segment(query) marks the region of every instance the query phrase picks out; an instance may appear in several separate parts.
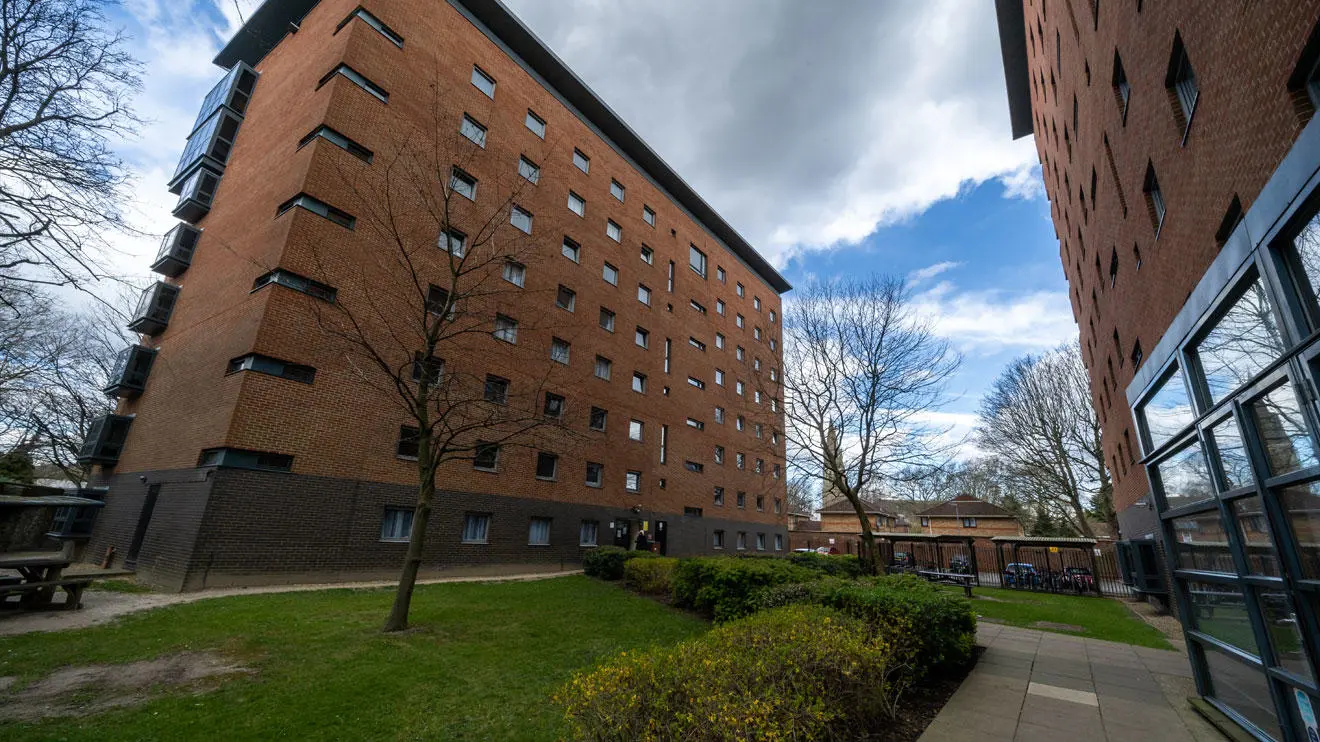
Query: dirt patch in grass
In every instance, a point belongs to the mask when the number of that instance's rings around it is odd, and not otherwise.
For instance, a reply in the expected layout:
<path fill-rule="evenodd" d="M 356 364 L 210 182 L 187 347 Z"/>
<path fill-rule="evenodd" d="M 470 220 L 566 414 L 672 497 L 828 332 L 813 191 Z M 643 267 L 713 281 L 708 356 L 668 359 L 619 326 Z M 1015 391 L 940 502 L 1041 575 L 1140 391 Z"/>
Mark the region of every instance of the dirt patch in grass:
<path fill-rule="evenodd" d="M 1048 621 L 1036 621 L 1030 625 L 1035 628 L 1057 631 L 1084 633 L 1087 631 L 1086 627 L 1072 624 L 1063 623 Z"/>
<path fill-rule="evenodd" d="M 88 665 L 62 668 L 41 679 L 14 690 L 15 678 L 0 678 L 0 720 L 32 721 L 51 717 L 88 715 L 115 708 L 139 704 L 172 690 L 186 689 L 195 693 L 204 693 L 219 687 L 225 679 L 253 671 L 217 654 L 201 652 L 187 652 L 126 664 Z"/>

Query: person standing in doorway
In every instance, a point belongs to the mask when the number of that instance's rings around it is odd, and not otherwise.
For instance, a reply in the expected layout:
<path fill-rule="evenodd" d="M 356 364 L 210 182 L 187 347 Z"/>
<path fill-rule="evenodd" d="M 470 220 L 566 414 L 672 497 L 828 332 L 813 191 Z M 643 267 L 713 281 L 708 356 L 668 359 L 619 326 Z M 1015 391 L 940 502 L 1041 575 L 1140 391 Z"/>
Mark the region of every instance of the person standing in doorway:
<path fill-rule="evenodd" d="M 635 549 L 638 551 L 649 551 L 649 538 L 647 532 L 643 529 L 638 532 L 635 543 Z"/>

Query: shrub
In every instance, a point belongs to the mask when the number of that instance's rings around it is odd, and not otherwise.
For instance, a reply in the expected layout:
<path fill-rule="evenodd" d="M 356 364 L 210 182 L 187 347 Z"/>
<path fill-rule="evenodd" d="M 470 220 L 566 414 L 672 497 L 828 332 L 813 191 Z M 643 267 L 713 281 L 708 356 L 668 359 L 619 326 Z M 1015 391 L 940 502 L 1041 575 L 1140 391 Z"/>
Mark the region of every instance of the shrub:
<path fill-rule="evenodd" d="M 653 553 L 645 551 L 631 551 L 615 546 L 601 546 L 587 552 L 583 558 L 583 566 L 585 575 L 607 580 L 618 580 L 624 577 L 624 566 L 627 561 L 638 558 L 645 558 L 656 557 Z"/>
<path fill-rule="evenodd" d="M 661 595 L 669 595 L 671 588 L 671 576 L 680 560 L 674 558 L 658 557 L 627 560 L 624 564 L 623 573 L 625 581 L 630 588 L 644 594 Z"/>
<path fill-rule="evenodd" d="M 728 557 L 700 557 L 681 560 L 670 578 L 674 597 L 679 605 L 704 613 L 719 622 L 729 621 L 747 615 L 755 609 L 752 599 L 757 591 L 767 586 L 811 581 L 819 577 L 817 572 L 781 559 L 752 559 Z"/>
<path fill-rule="evenodd" d="M 820 606 L 795 606 L 766 612 L 716 628 L 704 636 L 672 647 L 622 655 L 594 670 L 579 674 L 556 694 L 555 701 L 564 708 L 573 740 L 690 740 L 698 742 L 757 739 L 855 740 L 879 726 L 893 701 L 887 680 L 889 651 L 883 640 L 877 639 L 863 622 Z"/>
<path fill-rule="evenodd" d="M 862 565 L 860 559 L 854 555 L 828 555 L 815 552 L 794 552 L 787 559 L 792 563 L 812 569 L 826 576 L 856 578 L 862 576 Z"/>

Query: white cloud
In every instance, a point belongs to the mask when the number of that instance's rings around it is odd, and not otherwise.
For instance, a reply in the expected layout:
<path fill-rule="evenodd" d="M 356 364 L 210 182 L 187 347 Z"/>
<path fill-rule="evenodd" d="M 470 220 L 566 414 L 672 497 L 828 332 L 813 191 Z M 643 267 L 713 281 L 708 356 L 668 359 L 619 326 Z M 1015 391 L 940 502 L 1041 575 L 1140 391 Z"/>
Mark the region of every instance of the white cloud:
<path fill-rule="evenodd" d="M 911 272 L 907 275 L 906 279 L 909 284 L 917 284 L 930 279 L 962 265 L 962 261 L 943 261 L 927 267 L 915 270 Z"/>
<path fill-rule="evenodd" d="M 972 354 L 1012 351 L 1028 352 L 1049 349 L 1063 342 L 1077 339 L 1077 331 L 1066 292 L 1039 291 L 1015 295 L 995 290 L 959 291 L 950 281 L 942 281 L 931 288 L 914 296 L 914 307 L 919 314 L 930 319 L 934 333 L 952 342 L 962 352 Z"/>
<path fill-rule="evenodd" d="M 1004 187 L 1004 198 L 1010 198 L 1031 199 L 1044 198 L 1046 194 L 1039 164 L 1033 164 L 1024 166 L 1015 171 L 1001 175 L 998 179 Z"/>

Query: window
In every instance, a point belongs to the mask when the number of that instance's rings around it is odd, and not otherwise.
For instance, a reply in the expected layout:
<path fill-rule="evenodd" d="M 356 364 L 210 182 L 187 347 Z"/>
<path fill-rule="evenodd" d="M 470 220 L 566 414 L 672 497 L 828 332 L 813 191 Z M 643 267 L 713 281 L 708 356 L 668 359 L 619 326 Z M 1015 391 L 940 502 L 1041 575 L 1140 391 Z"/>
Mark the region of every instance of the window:
<path fill-rule="evenodd" d="M 736 293 L 740 298 L 745 297 L 745 287 L 740 282 L 736 284 Z"/>
<path fill-rule="evenodd" d="M 768 344 L 771 351 L 777 350 L 777 340 L 771 337 Z"/>
<path fill-rule="evenodd" d="M 726 305 L 724 301 L 717 299 L 716 304 L 716 310 L 718 315 L 723 316 L 726 314 Z"/>
<path fill-rule="evenodd" d="M 714 416 L 715 422 L 719 424 L 723 424 L 725 420 L 725 409 L 718 406 L 714 408 Z"/>
<path fill-rule="evenodd" d="M 640 256 L 641 260 L 649 265 L 653 264 L 654 257 L 652 249 L 644 245 L 642 245 L 640 249 Z"/>
<path fill-rule="evenodd" d="M 592 406 L 590 410 L 589 425 L 590 429 L 602 432 L 606 430 L 608 412 L 604 409 Z"/>
<path fill-rule="evenodd" d="M 580 261 L 580 245 L 570 238 L 566 236 L 561 246 L 561 254 L 565 257 L 576 263 Z"/>
<path fill-rule="evenodd" d="M 777 318 L 775 310 L 770 310 L 768 314 L 768 318 L 770 323 L 775 323 Z"/>
<path fill-rule="evenodd" d="M 783 534 L 776 533 L 774 537 L 774 551 L 782 551 L 784 546 L 784 541 Z"/>
<path fill-rule="evenodd" d="M 603 263 L 602 276 L 603 280 L 612 285 L 618 286 L 619 276 L 618 268 L 607 262 Z"/>
<path fill-rule="evenodd" d="M 462 542 L 485 544 L 487 540 L 490 522 L 490 515 L 469 513 L 465 515 L 464 529 L 462 535 Z"/>
<path fill-rule="evenodd" d="M 478 67 L 474 65 L 471 77 L 471 83 L 487 96 L 493 99 L 495 94 L 496 83 L 494 79 Z"/>
<path fill-rule="evenodd" d="M 1190 123 L 1199 93 L 1197 82 L 1184 45 L 1179 33 L 1175 33 L 1174 44 L 1165 81 L 1166 88 L 1171 89 L 1176 100 L 1175 117 L 1179 125 L 1185 132 Z"/>
<path fill-rule="evenodd" d="M 737 327 L 741 329 L 745 327 L 745 319 L 742 314 L 737 314 L 735 319 L 735 323 Z"/>
<path fill-rule="evenodd" d="M 699 518 L 702 517 L 702 509 L 694 507 L 684 507 L 683 515 L 687 517 L 695 517 Z"/>
<path fill-rule="evenodd" d="M 725 337 L 721 334 L 717 333 L 715 337 L 715 345 L 717 349 L 723 350 L 725 347 Z"/>
<path fill-rule="evenodd" d="M 530 519 L 528 539 L 528 545 L 537 546 L 542 546 L 549 545 L 550 541 L 551 518 L 534 517 Z"/>
<path fill-rule="evenodd" d="M 684 462 L 685 470 L 695 473 L 701 473 L 704 471 L 704 467 L 701 463 L 689 460 Z"/>
<path fill-rule="evenodd" d="M 724 465 L 724 460 L 725 450 L 723 446 L 716 445 L 714 448 L 714 460 L 717 465 Z"/>
<path fill-rule="evenodd" d="M 724 530 L 715 530 L 713 533 L 713 541 L 712 545 L 714 549 L 724 549 Z"/>
<path fill-rule="evenodd" d="M 554 393 L 546 392 L 544 398 L 543 412 L 546 417 L 555 418 L 561 418 L 564 412 L 565 400 L 563 396 Z"/>
<path fill-rule="evenodd" d="M 762 329 L 759 327 L 754 327 L 754 339 L 758 341 L 762 340 Z"/>
<path fill-rule="evenodd" d="M 612 363 L 610 359 L 597 355 L 595 362 L 595 376 L 600 379 L 607 380 L 611 379 Z"/>
<path fill-rule="evenodd" d="M 694 300 L 690 300 L 690 307 L 704 315 L 708 313 L 705 306 Z"/>
<path fill-rule="evenodd" d="M 553 480 L 556 478 L 558 457 L 556 454 L 545 452 L 538 452 L 535 475 L 538 479 L 549 480 Z"/>
<path fill-rule="evenodd" d="M 745 470 L 745 453 L 735 453 L 735 464 L 737 469 L 741 470 Z M 740 494 L 740 500 L 739 507 L 743 506 L 741 499 L 741 492 Z"/>
<path fill-rule="evenodd" d="M 248 371 L 269 375 L 308 384 L 313 383 L 316 371 L 314 367 L 292 363 L 260 354 L 247 354 L 230 360 L 225 373 L 229 374 Z M 135 372 L 131 370 L 115 373 L 118 379 L 124 375 L 131 375 Z M 138 366 L 130 359 L 129 363 L 134 370 Z"/>
<path fill-rule="evenodd" d="M 736 539 L 736 549 L 740 551 L 746 549 L 747 535 L 745 532 L 738 532 Z"/>
<path fill-rule="evenodd" d="M 570 360 L 571 343 L 559 338 L 552 338 L 550 353 L 551 360 L 563 364 L 568 364 Z"/>
<path fill-rule="evenodd" d="M 763 425 L 760 423 L 754 423 L 754 431 L 756 439 L 763 439 Z"/>
<path fill-rule="evenodd" d="M 598 521 L 582 521 L 580 528 L 579 546 L 597 546 Z"/>
<path fill-rule="evenodd" d="M 756 533 L 756 549 L 759 551 L 764 551 L 766 547 L 766 534 L 762 533 Z"/>
<path fill-rule="evenodd" d="M 420 432 L 417 427 L 407 426 L 400 426 L 398 439 L 396 443 L 396 457 L 414 460 L 418 459 L 419 449 L 419 440 Z"/>
<path fill-rule="evenodd" d="M 705 382 L 695 377 L 689 376 L 687 379 L 688 384 L 698 389 L 705 389 Z"/>
<path fill-rule="evenodd" d="M 741 509 L 745 509 L 746 503 L 746 492 L 738 492 L 736 496 L 736 504 L 737 508 Z"/>
<path fill-rule="evenodd" d="M 704 430 L 704 422 L 693 418 L 688 417 L 686 420 L 686 425 L 697 430 Z"/>
<path fill-rule="evenodd" d="M 575 305 L 575 292 L 563 285 L 559 285 L 557 290 L 556 301 L 556 306 L 570 312 L 574 311 Z"/>
<path fill-rule="evenodd" d="M 667 265 L 667 291 L 671 293 L 674 291 L 675 283 L 675 266 L 674 261 L 670 260 Z"/>
<path fill-rule="evenodd" d="M 962 518 L 961 520 L 963 528 L 975 528 L 977 525 L 976 518 Z"/>
<path fill-rule="evenodd" d="M 304 193 L 300 193 L 277 207 L 277 217 L 296 207 L 301 208 L 351 230 L 355 227 L 355 217 L 352 215 Z"/>
<path fill-rule="evenodd" d="M 498 460 L 498 456 L 500 448 L 498 444 L 478 442 L 474 448 L 474 452 L 473 465 L 474 469 L 493 472 L 497 470 Z"/>
<path fill-rule="evenodd" d="M 740 396 L 744 395 L 745 386 L 743 380 L 738 380 L 735 384 L 736 393 Z"/>
<path fill-rule="evenodd" d="M 584 173 L 589 173 L 590 161 L 588 157 L 578 149 L 574 149 L 573 156 L 573 164 Z"/>
<path fill-rule="evenodd" d="M 516 205 L 511 208 L 511 214 L 510 223 L 519 230 L 527 234 L 532 234 L 533 218 L 533 214 Z"/>
<path fill-rule="evenodd" d="M 656 212 L 649 207 L 644 205 L 643 210 L 643 218 L 646 223 L 652 227 L 656 227 Z"/>
<path fill-rule="evenodd" d="M 639 284 L 637 294 L 638 301 L 649 307 L 651 304 L 651 289 L 643 284 Z"/>
<path fill-rule="evenodd" d="M 404 42 L 403 37 L 366 10 L 359 6 L 341 21 L 335 30 L 336 34 L 352 20 L 358 18 L 381 34 L 399 48 L 403 47 Z"/>
<path fill-rule="evenodd" d="M 539 183 L 540 170 L 539 166 L 522 155 L 519 162 L 518 171 L 521 176 L 528 181 L 534 184 Z"/>
<path fill-rule="evenodd" d="M 305 136 L 299 143 L 299 149 L 318 138 L 323 139 L 346 151 L 365 162 L 371 163 L 374 156 L 373 152 L 362 145 L 330 127 L 321 125 Z"/>
<path fill-rule="evenodd" d="M 569 191 L 568 196 L 567 205 L 570 211 L 581 217 L 585 216 L 586 200 L 573 191 Z"/>
<path fill-rule="evenodd" d="M 753 296 L 753 304 L 754 310 L 759 311 L 761 310 L 761 301 L 759 297 Z"/>
<path fill-rule="evenodd" d="M 634 392 L 645 393 L 647 385 L 647 378 L 645 375 L 638 372 L 634 372 L 631 387 Z"/>
<path fill-rule="evenodd" d="M 611 220 L 607 220 L 606 235 L 615 242 L 621 242 L 622 232 L 621 227 L 616 223 Z"/>
<path fill-rule="evenodd" d="M 754 472 L 758 474 L 763 473 L 764 465 L 764 461 L 760 458 L 755 459 Z M 761 506 L 760 498 L 758 495 L 758 509 L 762 509 Z"/>
<path fill-rule="evenodd" d="M 506 261 L 503 268 L 503 279 L 519 287 L 523 287 L 525 279 L 525 266 L 520 263 L 512 261 Z"/>
<path fill-rule="evenodd" d="M 639 471 L 627 471 L 625 478 L 625 489 L 629 492 L 640 492 L 642 473 Z"/>
<path fill-rule="evenodd" d="M 531 110 L 529 109 L 526 114 L 525 123 L 526 127 L 540 138 L 544 139 L 546 132 L 546 122 Z"/>
<path fill-rule="evenodd" d="M 374 97 L 383 102 L 388 102 L 389 93 L 378 85 L 359 73 L 347 64 L 340 64 L 319 80 L 317 87 L 318 90 L 337 75 L 341 75 Z"/>
<path fill-rule="evenodd" d="M 615 313 L 607 308 L 600 307 L 599 323 L 600 327 L 610 332 L 614 332 L 615 322 Z"/>
<path fill-rule="evenodd" d="M 629 439 L 635 441 L 643 441 L 644 435 L 644 424 L 641 420 L 632 419 L 629 423 Z"/>
<path fill-rule="evenodd" d="M 464 114 L 461 124 L 460 129 L 461 134 L 480 147 L 485 147 L 487 131 L 485 126 L 484 126 L 468 115 Z"/>
<path fill-rule="evenodd" d="M 454 320 L 456 309 L 451 300 L 449 291 L 431 284 L 428 289 L 426 308 L 429 313 L 443 317 L 447 320 Z"/>
<path fill-rule="evenodd" d="M 714 499 L 713 501 L 715 506 L 724 507 L 724 487 L 714 487 Z"/>
<path fill-rule="evenodd" d="M 758 372 L 761 368 L 761 361 L 759 357 L 754 357 L 753 364 L 753 369 Z"/>
<path fill-rule="evenodd" d="M 717 267 L 717 280 L 722 283 L 727 283 L 727 274 L 725 270 L 721 267 Z"/>
<path fill-rule="evenodd" d="M 1162 226 L 1166 211 L 1165 204 L 1152 163 L 1148 162 L 1148 166 L 1145 177 L 1144 190 L 1147 200 L 1148 209 L 1154 231 L 1157 239 Z"/>
<path fill-rule="evenodd" d="M 506 404 L 508 398 L 509 380 L 495 375 L 486 375 L 484 391 L 484 400 L 499 404 Z"/>
<path fill-rule="evenodd" d="M 412 509 L 385 507 L 381 528 L 380 540 L 391 542 L 406 542 L 410 540 L 410 531 L 414 513 Z"/>
<path fill-rule="evenodd" d="M 707 277 L 707 256 L 694 245 L 690 245 L 689 252 L 689 258 L 690 268 L 703 278 Z"/>
<path fill-rule="evenodd" d="M 411 378 L 415 382 L 420 382 L 424 376 L 430 385 L 438 385 L 443 377 L 444 363 L 443 359 L 433 356 L 423 359 L 418 352 L 414 359 Z"/>
<path fill-rule="evenodd" d="M 625 200 L 625 187 L 616 180 L 611 179 L 610 188 L 610 194 L 619 201 L 622 202 Z"/>
<path fill-rule="evenodd" d="M 756 507 L 757 512 L 764 512 L 764 495 L 757 495 L 755 499 Z"/>
<path fill-rule="evenodd" d="M 639 326 L 635 331 L 635 344 L 640 347 L 645 348 L 649 348 L 649 331 Z"/>

